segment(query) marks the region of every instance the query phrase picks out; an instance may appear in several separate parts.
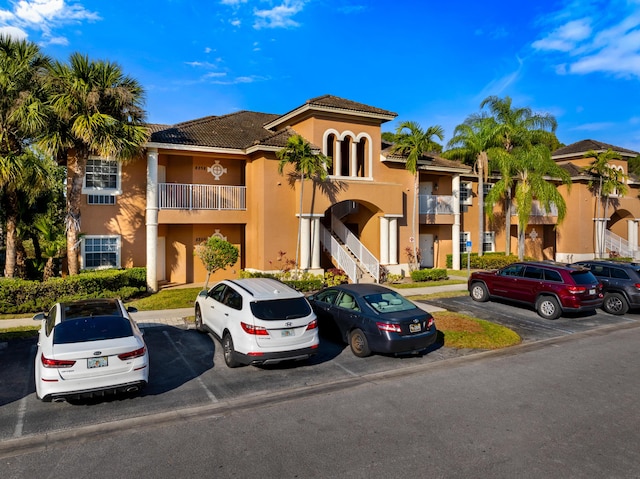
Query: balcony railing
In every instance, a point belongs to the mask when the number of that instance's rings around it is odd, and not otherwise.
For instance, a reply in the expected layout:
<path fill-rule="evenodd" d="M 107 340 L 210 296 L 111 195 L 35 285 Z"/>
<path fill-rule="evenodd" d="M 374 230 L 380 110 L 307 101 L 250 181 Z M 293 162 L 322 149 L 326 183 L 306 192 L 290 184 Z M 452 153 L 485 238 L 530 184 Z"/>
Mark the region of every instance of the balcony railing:
<path fill-rule="evenodd" d="M 246 210 L 246 186 L 240 186 L 210 185 L 195 184 L 159 183 L 158 187 L 159 203 L 159 209 L 200 210 Z"/>
<path fill-rule="evenodd" d="M 558 210 L 556 205 L 552 203 L 551 205 L 550 211 L 546 211 L 544 207 L 537 201 L 533 201 L 530 216 L 558 216 Z M 517 216 L 517 212 L 514 204 L 511 214 L 513 216 Z"/>
<path fill-rule="evenodd" d="M 446 195 L 418 195 L 419 205 L 419 214 L 454 214 L 454 206 L 455 197 Z"/>

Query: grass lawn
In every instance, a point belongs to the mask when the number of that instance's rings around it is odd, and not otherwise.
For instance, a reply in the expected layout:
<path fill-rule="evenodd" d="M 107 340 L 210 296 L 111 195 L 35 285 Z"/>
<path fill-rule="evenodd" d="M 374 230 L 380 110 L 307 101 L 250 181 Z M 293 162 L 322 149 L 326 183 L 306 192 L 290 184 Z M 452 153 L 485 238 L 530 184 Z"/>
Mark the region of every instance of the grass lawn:
<path fill-rule="evenodd" d="M 513 331 L 505 327 L 489 322 L 458 313 L 446 311 L 432 313 L 436 322 L 437 330 L 443 335 L 443 346 L 460 349 L 481 349 L 490 350 L 504 348 L 522 343 L 519 335 Z"/>
<path fill-rule="evenodd" d="M 126 306 L 132 306 L 141 311 L 159 310 L 185 308 L 193 308 L 197 295 L 203 289 L 199 287 L 193 288 L 178 288 L 164 289 L 155 294 L 135 300 L 126 303 Z"/>

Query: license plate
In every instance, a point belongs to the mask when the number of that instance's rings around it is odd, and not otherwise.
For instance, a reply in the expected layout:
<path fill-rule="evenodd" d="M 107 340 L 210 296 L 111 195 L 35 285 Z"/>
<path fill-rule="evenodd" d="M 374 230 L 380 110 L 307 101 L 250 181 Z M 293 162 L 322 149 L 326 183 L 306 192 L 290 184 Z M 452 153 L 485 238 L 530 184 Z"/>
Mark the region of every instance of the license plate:
<path fill-rule="evenodd" d="M 596 294 L 596 290 L 594 289 L 590 289 L 589 292 L 590 295 L 594 295 Z"/>
<path fill-rule="evenodd" d="M 281 330 L 281 336 L 283 337 L 287 337 L 294 336 L 294 330 L 292 329 L 284 329 L 286 330 Z"/>
<path fill-rule="evenodd" d="M 87 361 L 87 366 L 89 369 L 94 368 L 104 367 L 108 366 L 108 357 L 96 357 L 94 358 L 88 358 Z"/>
<path fill-rule="evenodd" d="M 410 332 L 413 333 L 420 332 L 421 330 L 421 326 L 418 322 L 418 324 L 410 324 L 409 327 Z"/>

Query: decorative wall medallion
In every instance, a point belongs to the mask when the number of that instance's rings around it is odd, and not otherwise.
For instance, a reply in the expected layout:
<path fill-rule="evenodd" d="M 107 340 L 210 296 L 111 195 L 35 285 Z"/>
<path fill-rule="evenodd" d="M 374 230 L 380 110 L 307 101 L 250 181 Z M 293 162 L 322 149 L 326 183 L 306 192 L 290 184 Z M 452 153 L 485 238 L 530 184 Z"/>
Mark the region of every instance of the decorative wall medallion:
<path fill-rule="evenodd" d="M 207 167 L 207 171 L 211 173 L 214 177 L 216 181 L 220 181 L 220 176 L 227 173 L 227 169 L 222 166 L 219 161 L 220 160 L 216 160 L 214 164 L 210 167 Z"/>
<path fill-rule="evenodd" d="M 538 237 L 539 236 L 534 228 L 529 235 L 530 239 L 535 241 Z"/>
<path fill-rule="evenodd" d="M 216 229 L 213 235 L 211 236 L 219 238 L 225 241 L 227 241 L 227 237 L 221 234 L 219 229 Z"/>

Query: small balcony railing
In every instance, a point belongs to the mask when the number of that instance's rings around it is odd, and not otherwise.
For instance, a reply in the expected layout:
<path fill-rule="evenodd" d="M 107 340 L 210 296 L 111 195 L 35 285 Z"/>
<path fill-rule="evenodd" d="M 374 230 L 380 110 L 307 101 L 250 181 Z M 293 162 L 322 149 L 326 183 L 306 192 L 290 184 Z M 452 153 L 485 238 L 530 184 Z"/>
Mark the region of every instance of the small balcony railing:
<path fill-rule="evenodd" d="M 552 203 L 550 206 L 551 207 L 549 211 L 545 210 L 545 208 L 536 200 L 533 201 L 530 215 L 536 217 L 541 216 L 545 217 L 554 216 L 558 216 L 558 210 L 556 205 Z M 511 213 L 512 216 L 517 216 L 517 211 L 514 206 Z"/>
<path fill-rule="evenodd" d="M 419 205 L 419 213 L 428 215 L 435 214 L 445 214 L 449 215 L 454 213 L 454 206 L 455 197 L 447 195 L 418 195 Z"/>
<path fill-rule="evenodd" d="M 194 184 L 159 183 L 158 187 L 159 203 L 159 209 L 198 210 L 246 210 L 246 186 L 240 186 L 212 185 Z"/>

